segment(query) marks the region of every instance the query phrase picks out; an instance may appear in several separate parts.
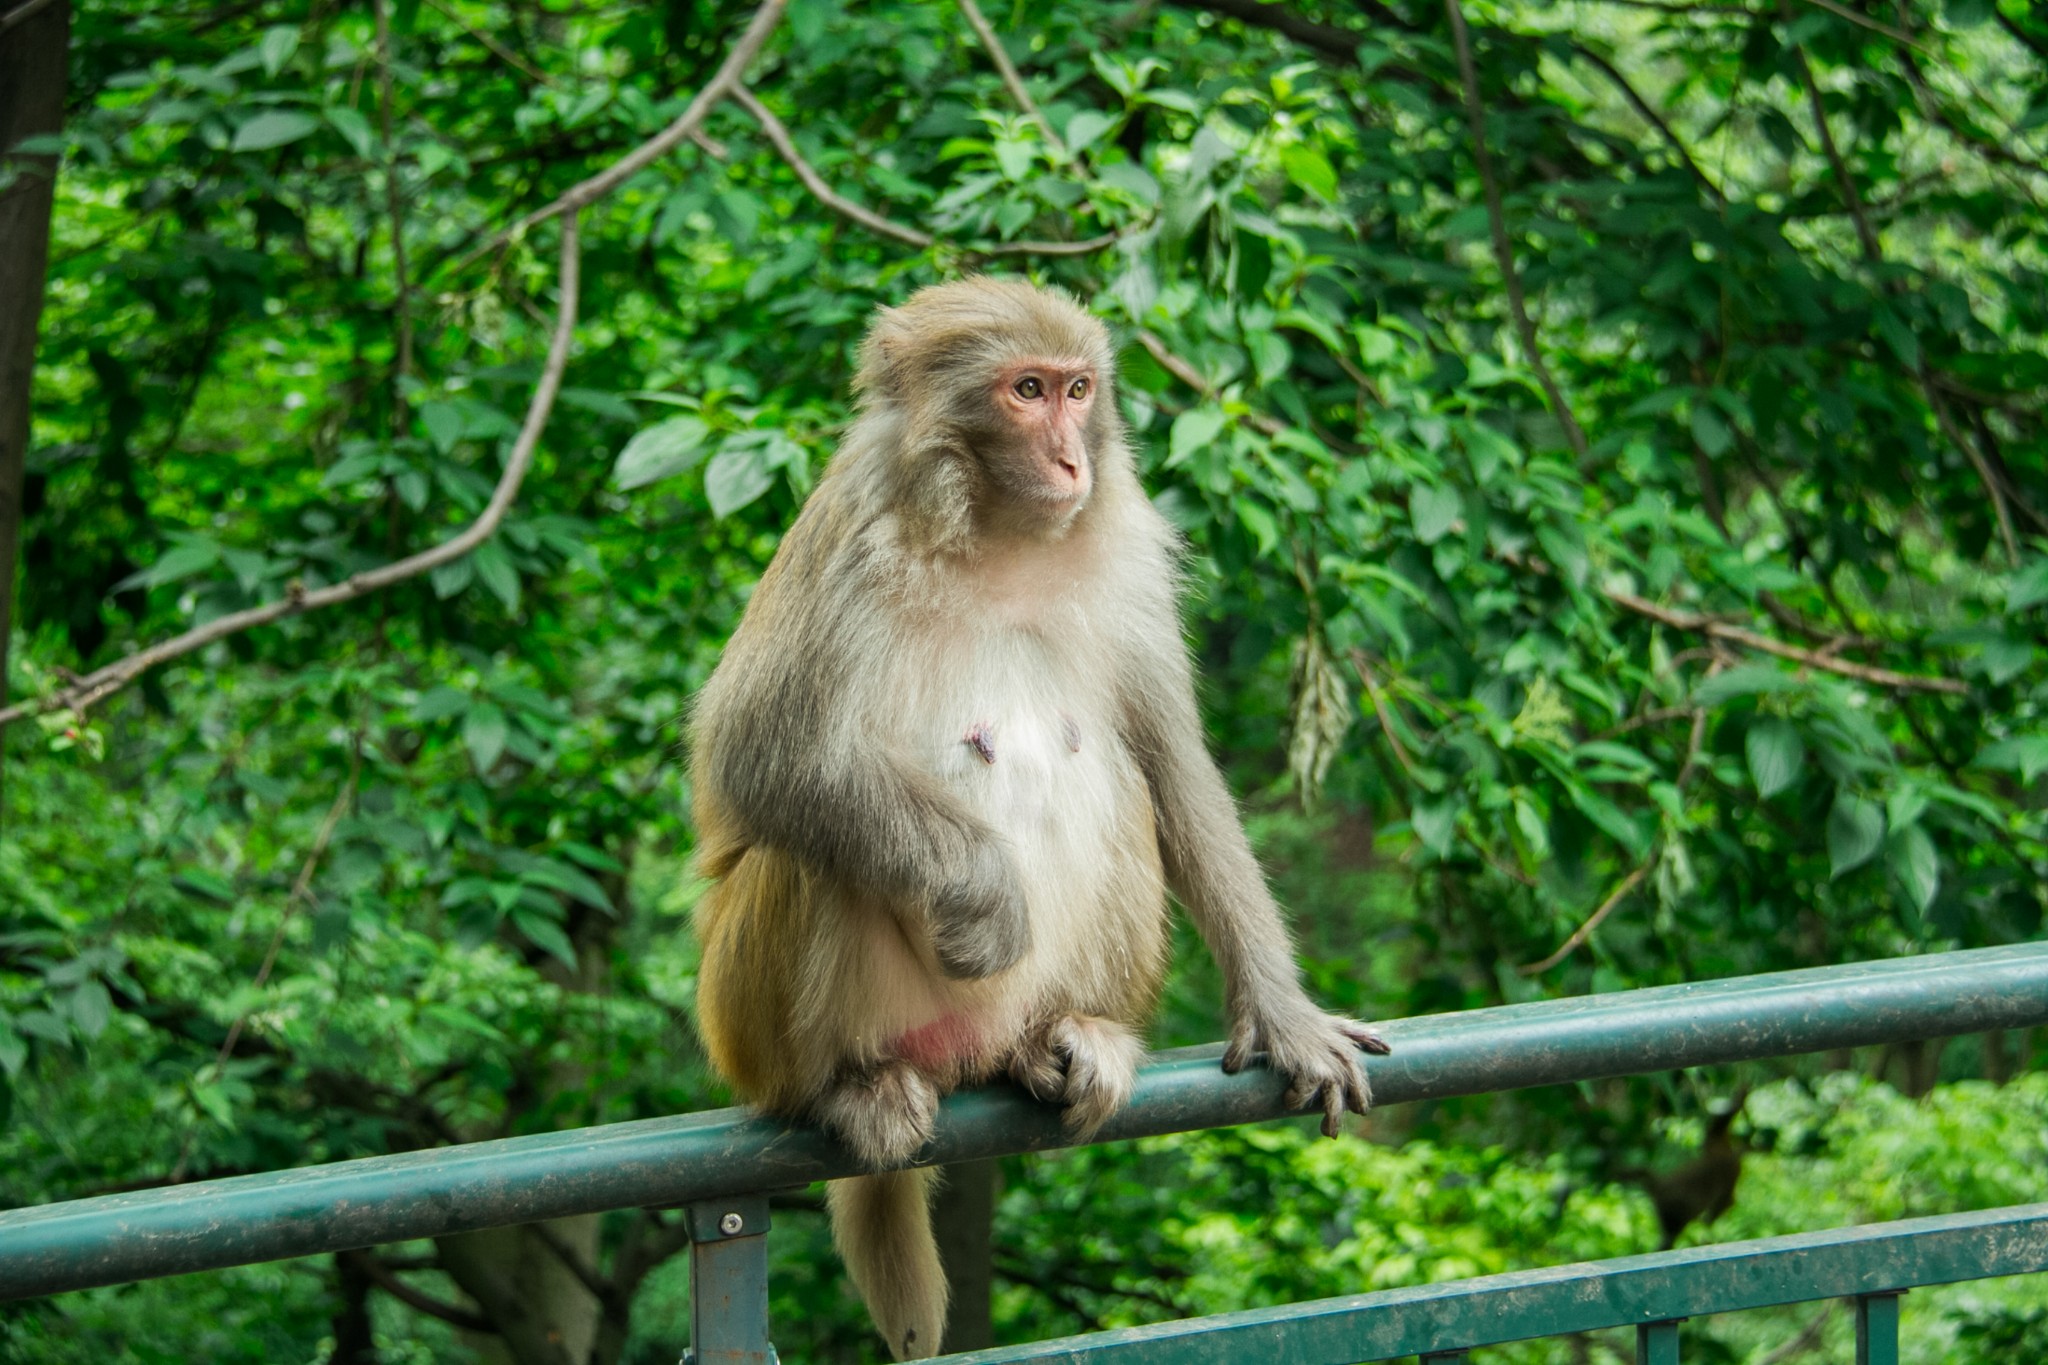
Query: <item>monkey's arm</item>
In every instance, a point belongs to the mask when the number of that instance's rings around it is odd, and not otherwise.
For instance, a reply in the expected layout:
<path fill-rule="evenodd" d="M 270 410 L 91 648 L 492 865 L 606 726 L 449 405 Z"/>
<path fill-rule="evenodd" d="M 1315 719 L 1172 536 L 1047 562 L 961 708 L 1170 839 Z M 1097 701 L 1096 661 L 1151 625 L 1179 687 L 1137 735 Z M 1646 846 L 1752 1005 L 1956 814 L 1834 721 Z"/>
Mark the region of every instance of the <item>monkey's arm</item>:
<path fill-rule="evenodd" d="M 701 809 L 735 826 L 739 841 L 776 847 L 856 891 L 878 894 L 912 927 L 928 928 L 940 968 L 955 979 L 988 976 L 1015 964 L 1029 945 L 1029 925 L 1020 878 L 1004 843 L 933 777 L 907 764 L 867 734 L 847 708 L 860 689 L 848 660 L 824 651 L 787 648 L 728 656 L 735 672 L 714 680 L 696 717 L 694 776 Z"/>
<path fill-rule="evenodd" d="M 1304 1108 L 1319 1100 L 1324 1108 L 1323 1132 L 1335 1137 L 1345 1108 L 1364 1113 L 1370 1093 L 1356 1051 L 1385 1054 L 1389 1048 L 1369 1027 L 1322 1011 L 1302 990 L 1287 930 L 1246 839 L 1234 802 L 1206 746 L 1194 695 L 1192 673 L 1175 625 L 1172 638 L 1150 640 L 1127 677 L 1124 706 L 1126 732 L 1150 786 L 1167 883 L 1186 908 L 1223 972 L 1232 1030 L 1222 1066 L 1235 1073 L 1262 1049 L 1275 1069 L 1289 1078 L 1288 1104 Z"/>

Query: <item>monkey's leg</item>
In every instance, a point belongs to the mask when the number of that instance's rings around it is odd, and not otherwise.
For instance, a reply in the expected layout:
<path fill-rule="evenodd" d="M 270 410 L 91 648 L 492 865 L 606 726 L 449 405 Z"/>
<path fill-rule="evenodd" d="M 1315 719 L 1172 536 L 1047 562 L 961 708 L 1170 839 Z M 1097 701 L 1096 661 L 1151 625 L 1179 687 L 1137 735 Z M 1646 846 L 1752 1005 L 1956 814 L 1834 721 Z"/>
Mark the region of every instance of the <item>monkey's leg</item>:
<path fill-rule="evenodd" d="M 932 1136 L 939 1097 L 937 1090 L 915 1067 L 901 1060 L 891 1060 L 835 1078 L 817 1106 L 817 1119 L 840 1138 L 867 1165 L 878 1170 L 898 1166 L 909 1160 Z"/>
<path fill-rule="evenodd" d="M 1141 1040 L 1124 1025 L 1102 1017 L 1078 1014 L 1060 1015 L 1032 1032 L 1011 1059 L 1010 1073 L 1014 1081 L 1040 1101 L 1064 1104 L 1063 1123 L 1075 1138 L 1086 1141 L 1130 1098 L 1144 1050 Z"/>

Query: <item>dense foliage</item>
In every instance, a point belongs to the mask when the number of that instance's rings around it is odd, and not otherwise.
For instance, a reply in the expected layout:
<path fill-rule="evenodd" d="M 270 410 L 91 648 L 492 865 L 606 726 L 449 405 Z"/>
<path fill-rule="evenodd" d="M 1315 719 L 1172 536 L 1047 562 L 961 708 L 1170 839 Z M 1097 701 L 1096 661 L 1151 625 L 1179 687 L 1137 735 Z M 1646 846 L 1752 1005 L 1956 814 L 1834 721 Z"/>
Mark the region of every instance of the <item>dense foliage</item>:
<path fill-rule="evenodd" d="M 687 1021 L 695 966 L 679 719 L 846 418 L 850 350 L 871 308 L 965 270 L 1015 270 L 1071 288 L 1125 341 L 1122 403 L 1157 501 L 1188 534 L 1192 625 L 1215 736 L 1327 1001 L 1375 1017 L 2041 937 L 2048 896 L 2048 22 L 2020 3 L 1466 3 L 1461 37 L 1441 4 L 1090 0 L 989 13 L 1033 103 L 1021 105 L 954 4 L 794 2 L 747 77 L 774 126 L 726 100 L 694 140 L 582 213 L 581 315 L 562 395 L 510 517 L 477 552 L 375 594 L 228 637 L 102 700 L 11 725 L 0 904 L 0 1201 L 18 1203 L 719 1104 Z M 69 679 L 223 613 L 329 585 L 447 537 L 484 508 L 532 395 L 558 299 L 558 219 L 498 234 L 678 117 L 752 14 L 707 0 L 245 0 L 229 5 L 79 0 L 35 409 L 12 695 L 57 698 Z M 1006 1339 L 1655 1247 L 1654 1189 L 1696 1148 L 1744 1157 L 1734 1210 L 1690 1239 L 2048 1197 L 2047 1049 L 2023 1036 L 1392 1112 L 1328 1145 L 1286 1126 L 1011 1162 L 998 1221 L 998 1335 Z M 675 1226 L 647 1212 L 74 1296 L 0 1310 L 0 1353 L 24 1360 L 672 1360 L 686 1334 Z M 874 1350 L 812 1215 L 793 1210 L 778 1235 L 778 1320 L 789 1359 L 870 1359 Z M 1915 1359 L 1992 1362 L 2048 1354 L 2048 1289 L 1981 1284 L 1915 1301 Z M 1786 1361 L 1839 1348 L 1847 1319 L 1806 1309 L 1702 1327 L 1699 1359 Z M 1158 1040 L 1217 1036 L 1215 983 L 1191 938 Z M 1605 1344 L 1560 1341 L 1501 1358 L 1584 1360 Z M 602 1304 L 563 1265 L 564 1248 L 610 1279 Z M 813 193 L 807 175 L 886 223 L 863 223 Z"/>

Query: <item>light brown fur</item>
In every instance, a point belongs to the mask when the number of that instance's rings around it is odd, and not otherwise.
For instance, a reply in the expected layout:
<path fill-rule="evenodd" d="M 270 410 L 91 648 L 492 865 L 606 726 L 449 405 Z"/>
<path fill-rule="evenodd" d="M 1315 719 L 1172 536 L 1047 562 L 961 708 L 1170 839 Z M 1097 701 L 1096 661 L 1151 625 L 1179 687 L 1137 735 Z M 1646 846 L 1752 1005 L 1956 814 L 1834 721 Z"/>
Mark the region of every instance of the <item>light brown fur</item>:
<path fill-rule="evenodd" d="M 1127 1100 L 1167 958 L 1167 887 L 1186 903 L 1224 969 L 1234 1024 L 1228 1067 L 1265 1048 L 1303 1105 L 1321 1100 L 1327 1128 L 1367 1099 L 1354 1048 L 1383 1046 L 1360 1026 L 1321 1014 L 1300 991 L 1286 935 L 1204 743 L 1178 623 L 1175 537 L 1144 496 L 1114 408 L 1112 354 L 1102 327 L 1064 296 L 1012 282 L 973 280 L 926 290 L 877 318 L 861 354 L 862 414 L 775 556 L 695 711 L 694 789 L 702 871 L 716 881 L 698 906 L 700 1023 L 713 1063 L 744 1097 L 772 1112 L 825 1123 L 876 1169 L 906 1162 L 929 1136 L 939 1094 L 1008 1073 L 1088 1136 Z M 946 1309 L 918 1181 L 877 1174 L 833 1192 L 836 1235 L 859 1287 L 899 1359 L 936 1350 Z M 1020 373 L 1060 387 L 1024 398 Z"/>

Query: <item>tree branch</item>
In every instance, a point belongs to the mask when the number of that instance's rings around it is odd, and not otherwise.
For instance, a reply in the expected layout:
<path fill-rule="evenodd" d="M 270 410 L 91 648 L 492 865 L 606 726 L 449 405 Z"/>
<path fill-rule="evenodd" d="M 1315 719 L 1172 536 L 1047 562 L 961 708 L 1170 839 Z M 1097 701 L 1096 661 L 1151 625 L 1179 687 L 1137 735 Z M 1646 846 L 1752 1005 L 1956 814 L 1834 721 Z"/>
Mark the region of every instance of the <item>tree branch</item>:
<path fill-rule="evenodd" d="M 437 1299 L 407 1284 L 373 1254 L 365 1251 L 339 1253 L 359 1266 L 376 1286 L 413 1309 L 468 1331 L 483 1333 L 495 1333 L 496 1329 L 493 1323 L 481 1313 Z"/>
<path fill-rule="evenodd" d="M 1969 688 L 1964 682 L 1944 677 L 1904 673 L 1845 660 L 1820 652 L 1797 647 L 1710 616 L 1663 607 L 1638 596 L 1615 589 L 1602 589 L 1603 595 L 1629 611 L 1681 630 L 1696 632 L 1810 667 L 1890 689 L 1968 695 Z"/>
<path fill-rule="evenodd" d="M 1651 869 L 1654 859 L 1646 860 L 1625 877 L 1583 923 L 1551 954 L 1540 961 L 1519 966 L 1514 970 L 1522 976 L 1538 975 L 1559 964 L 1579 948 L 1611 913 L 1642 881 Z"/>
<path fill-rule="evenodd" d="M 1719 203 L 1725 203 L 1725 195 L 1696 162 L 1673 128 L 1647 101 L 1619 69 L 1609 60 L 1583 43 L 1573 42 L 1572 49 L 1605 75 L 1643 119 L 1657 129 L 1666 142 L 1700 185 Z"/>
<path fill-rule="evenodd" d="M 1468 33 L 1459 0 L 1443 0 L 1451 24 L 1478 172 L 1482 182 L 1494 252 L 1506 286 L 1511 315 L 1525 352 L 1575 455 L 1583 459 L 1587 451 L 1587 440 L 1544 357 L 1526 307 L 1521 278 L 1513 259 L 1512 245 L 1507 232 L 1501 190 L 1495 176 L 1485 136 L 1485 116 Z"/>
<path fill-rule="evenodd" d="M 1791 46 L 1796 68 L 1808 95 L 1815 125 L 1828 163 L 1850 213 L 1866 261 L 1875 269 L 1885 264 L 1881 244 L 1865 210 L 1853 178 L 1834 139 L 1818 83 L 1801 47 Z M 1949 414 L 1940 397 L 1923 352 L 1916 370 L 1916 379 L 1942 433 L 1969 461 L 1990 497 L 1998 530 L 2010 564 L 2019 564 L 2019 554 L 2010 511 L 2001 483 L 1982 451 L 1966 439 Z M 1780 0 L 1783 11 L 1789 15 L 1790 0 Z"/>
<path fill-rule="evenodd" d="M 915 227 L 899 223 L 838 194 L 800 154 L 787 127 L 743 83 L 735 81 L 729 96 L 755 119 L 778 154 L 787 163 L 807 190 L 829 209 L 879 235 L 922 250 L 939 244 L 939 239 Z M 1013 255 L 1075 256 L 1091 254 L 1115 243 L 1119 234 L 1112 232 L 1078 242 L 1021 241 L 960 249 L 968 254 L 987 257 Z"/>
<path fill-rule="evenodd" d="M 485 509 L 466 529 L 433 547 L 384 566 L 352 575 L 340 583 L 309 590 L 295 581 L 284 598 L 227 615 L 139 651 L 84 676 L 53 693 L 0 709 L 0 727 L 26 716 L 61 708 L 82 710 L 131 683 L 148 669 L 249 629 L 291 616 L 346 602 L 419 575 L 469 554 L 493 535 L 510 508 L 529 469 L 561 385 L 569 356 L 577 311 L 580 263 L 576 217 L 571 213 L 562 223 L 558 312 L 544 368 L 505 467 Z"/>
<path fill-rule="evenodd" d="M 394 104 L 390 24 L 386 0 L 373 0 L 381 139 L 383 143 L 386 201 L 389 220 L 395 281 L 394 318 L 397 334 L 394 394 L 394 435 L 403 435 L 408 423 L 404 381 L 413 370 L 414 335 L 411 314 L 411 294 L 404 236 L 405 218 L 396 146 L 393 137 Z"/>
<path fill-rule="evenodd" d="M 1065 144 L 1028 92 L 1020 74 L 997 35 L 974 0 L 957 0 L 958 6 L 978 36 L 1014 100 L 1038 128 L 1048 145 L 1062 161 L 1068 156 Z"/>
<path fill-rule="evenodd" d="M 1213 386 L 1188 362 L 1169 350 L 1157 336 L 1147 330 L 1139 330 L 1136 339 L 1163 369 L 1204 398 L 1214 400 L 1217 396 Z M 1243 420 L 1266 435 L 1276 435 L 1285 429 L 1285 424 L 1265 414 L 1249 411 Z"/>
<path fill-rule="evenodd" d="M 0 16 L 0 34 L 24 22 L 50 5 L 54 0 L 27 0 L 23 4 Z"/>
<path fill-rule="evenodd" d="M 691 138 L 717 103 L 731 93 L 780 20 L 788 0 L 764 0 L 719 68 L 674 123 L 602 171 L 582 181 L 546 205 L 533 210 L 464 255 L 453 265 L 457 271 L 551 218 L 573 213 L 608 195 L 622 183 Z"/>

